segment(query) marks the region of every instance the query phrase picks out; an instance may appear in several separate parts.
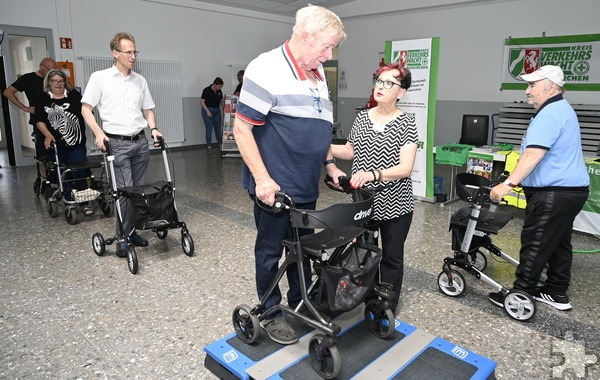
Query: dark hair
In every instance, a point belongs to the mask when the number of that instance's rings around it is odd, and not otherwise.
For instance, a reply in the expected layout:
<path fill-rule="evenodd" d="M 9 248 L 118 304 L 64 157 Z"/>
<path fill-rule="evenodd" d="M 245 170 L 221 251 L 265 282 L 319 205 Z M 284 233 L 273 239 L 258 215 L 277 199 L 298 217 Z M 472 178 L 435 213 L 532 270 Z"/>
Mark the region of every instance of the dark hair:
<path fill-rule="evenodd" d="M 243 76 L 245 72 L 245 70 L 239 70 L 237 74 L 237 76 L 243 75 L 241 76 Z"/>
<path fill-rule="evenodd" d="M 221 77 L 216 77 L 214 81 L 213 82 L 214 85 L 223 85 L 224 83 L 224 82 Z"/>
<path fill-rule="evenodd" d="M 401 88 L 408 90 L 411 85 L 411 73 L 409 69 L 403 66 L 398 63 L 388 63 L 379 67 L 377 71 L 373 74 L 374 78 L 377 78 L 384 72 L 392 70 L 398 70 L 400 74 L 399 76 L 394 76 L 400 83 Z"/>

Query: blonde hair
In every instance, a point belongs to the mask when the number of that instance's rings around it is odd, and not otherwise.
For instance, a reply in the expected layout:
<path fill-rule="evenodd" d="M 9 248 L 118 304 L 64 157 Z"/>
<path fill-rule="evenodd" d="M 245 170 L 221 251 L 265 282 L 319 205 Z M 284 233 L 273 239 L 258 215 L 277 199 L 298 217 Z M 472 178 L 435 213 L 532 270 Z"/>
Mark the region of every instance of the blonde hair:
<path fill-rule="evenodd" d="M 120 47 L 120 41 L 123 39 L 129 40 L 133 42 L 135 45 L 135 40 L 133 36 L 129 33 L 125 32 L 119 32 L 111 39 L 110 43 L 110 47 L 111 51 L 114 50 L 119 51 Z"/>

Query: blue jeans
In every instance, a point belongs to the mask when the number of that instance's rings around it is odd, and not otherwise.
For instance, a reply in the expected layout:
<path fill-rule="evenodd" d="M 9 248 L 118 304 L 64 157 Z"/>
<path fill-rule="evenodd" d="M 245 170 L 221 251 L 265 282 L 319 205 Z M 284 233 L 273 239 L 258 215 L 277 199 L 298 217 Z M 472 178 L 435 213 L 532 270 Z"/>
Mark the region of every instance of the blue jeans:
<path fill-rule="evenodd" d="M 205 135 L 207 146 L 210 146 L 212 143 L 212 133 L 214 129 L 217 143 L 220 145 L 222 141 L 221 122 L 222 124 L 221 111 L 220 107 L 208 107 L 213 117 L 209 117 L 206 111 L 202 108 L 201 114 L 205 125 L 206 133 Z"/>
<path fill-rule="evenodd" d="M 263 297 L 274 278 L 278 269 L 278 265 L 283 253 L 283 247 L 282 243 L 284 239 L 289 239 L 293 238 L 289 210 L 280 215 L 276 215 L 261 208 L 254 203 L 254 215 L 257 232 L 257 236 L 255 244 L 255 271 L 257 291 L 259 299 Z M 301 299 L 301 295 L 298 268 L 296 264 L 291 264 L 286 271 L 289 288 L 287 295 L 288 305 L 293 308 L 297 306 Z M 282 295 L 278 284 L 272 293 L 264 303 L 265 310 L 280 303 Z M 304 258 L 304 272 L 307 288 L 310 284 L 311 276 L 310 259 Z M 296 204 L 297 208 L 314 210 L 316 206 L 316 201 L 304 204 Z M 301 228 L 300 235 L 306 235 L 314 231 Z M 276 313 L 268 318 L 278 317 L 281 313 Z M 251 195 L 252 200 L 255 197 Z"/>

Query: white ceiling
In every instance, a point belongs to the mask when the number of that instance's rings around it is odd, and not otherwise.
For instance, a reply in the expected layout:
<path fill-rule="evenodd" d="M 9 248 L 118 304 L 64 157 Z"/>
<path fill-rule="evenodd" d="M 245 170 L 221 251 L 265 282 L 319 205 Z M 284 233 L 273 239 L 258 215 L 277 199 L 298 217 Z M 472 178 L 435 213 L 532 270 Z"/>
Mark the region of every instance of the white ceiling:
<path fill-rule="evenodd" d="M 347 3 L 351 3 L 356 0 L 196 0 L 196 1 L 250 10 L 269 13 L 283 16 L 294 17 L 297 10 L 309 4 L 316 5 L 320 5 L 329 8 Z"/>

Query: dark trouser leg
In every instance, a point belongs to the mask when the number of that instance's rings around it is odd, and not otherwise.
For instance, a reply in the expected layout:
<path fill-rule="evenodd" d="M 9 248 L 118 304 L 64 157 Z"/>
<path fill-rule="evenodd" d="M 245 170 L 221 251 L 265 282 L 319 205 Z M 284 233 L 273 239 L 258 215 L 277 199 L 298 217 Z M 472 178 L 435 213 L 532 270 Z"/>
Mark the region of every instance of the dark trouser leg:
<path fill-rule="evenodd" d="M 526 213 L 521 238 L 520 262 L 516 271 L 515 289 L 535 290 L 538 286 L 538 282 L 545 265 L 549 265 L 547 285 L 548 290 L 562 294 L 566 293 L 570 282 L 570 272 L 572 261 L 571 235 L 574 219 L 581 210 L 587 198 L 588 190 L 584 191 L 535 191 L 526 193 L 527 201 Z"/>
<path fill-rule="evenodd" d="M 83 144 L 72 146 L 66 146 L 66 159 L 65 163 L 79 163 L 87 161 L 87 147 Z M 87 188 L 86 177 L 89 175 L 90 171 L 89 169 L 84 169 L 82 170 L 74 170 L 72 173 L 73 179 L 73 183 L 72 188 L 79 190 L 83 190 Z M 61 158 L 61 162 L 63 162 L 62 157 Z"/>
<path fill-rule="evenodd" d="M 146 184 L 146 177 L 149 161 L 149 151 L 147 138 L 143 137 L 134 141 L 123 141 L 114 139 L 110 139 L 111 149 L 115 156 L 114 166 L 115 170 L 115 180 L 119 189 L 123 189 L 133 186 L 138 186 Z M 119 200 L 122 219 L 123 234 L 129 235 L 135 227 L 135 214 L 131 200 L 120 195 Z M 118 220 L 119 216 L 117 212 L 117 224 L 116 229 L 118 235 L 119 233 Z"/>
<path fill-rule="evenodd" d="M 255 254 L 255 274 L 258 298 L 262 299 L 272 281 L 278 269 L 278 265 L 283 253 L 283 248 L 282 241 L 291 236 L 289 213 L 286 212 L 280 215 L 274 215 L 270 212 L 265 210 L 254 204 L 254 215 L 257 231 L 257 235 L 254 252 Z M 290 289 L 288 293 L 288 301 L 298 303 L 300 298 L 299 281 L 298 273 L 296 265 L 289 265 L 287 272 L 287 276 Z M 281 292 L 278 284 L 272 293 L 264 303 L 266 309 L 271 307 L 280 303 L 282 298 Z M 305 260 L 305 275 L 309 277 L 306 281 L 310 281 L 310 264 L 308 260 Z"/>
<path fill-rule="evenodd" d="M 409 231 L 413 216 L 412 212 L 393 219 L 382 221 L 380 226 L 383 255 L 380 267 L 381 273 L 381 281 L 392 284 L 395 293 L 394 298 L 389 301 L 393 312 L 397 306 L 402 286 L 403 278 L 404 245 Z"/>

